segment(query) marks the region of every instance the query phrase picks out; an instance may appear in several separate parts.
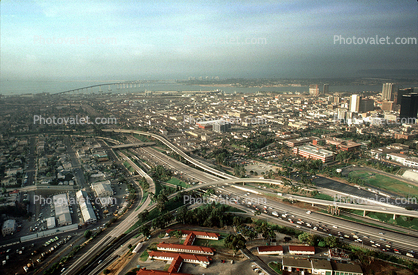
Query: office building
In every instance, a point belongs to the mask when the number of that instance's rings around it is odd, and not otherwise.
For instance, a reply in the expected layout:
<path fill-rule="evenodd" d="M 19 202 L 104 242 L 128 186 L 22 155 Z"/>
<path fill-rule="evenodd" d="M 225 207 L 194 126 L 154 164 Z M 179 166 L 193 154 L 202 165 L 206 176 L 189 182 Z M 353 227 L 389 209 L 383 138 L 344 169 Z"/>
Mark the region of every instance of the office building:
<path fill-rule="evenodd" d="M 382 100 L 393 101 L 394 99 L 395 88 L 396 88 L 394 83 L 384 83 L 382 89 Z"/>
<path fill-rule="evenodd" d="M 218 121 L 214 123 L 213 126 L 212 130 L 215 132 L 220 133 L 224 133 L 230 131 L 231 127 L 231 124 L 229 122 L 223 121 Z"/>
<path fill-rule="evenodd" d="M 299 155 L 308 159 L 318 160 L 318 159 L 322 161 L 324 163 L 329 162 L 334 160 L 334 154 L 332 151 L 321 149 L 313 146 L 307 145 L 306 145 L 298 147 L 294 147 L 292 151 L 294 154 Z"/>
<path fill-rule="evenodd" d="M 403 118 L 417 118 L 418 106 L 418 93 L 413 93 L 411 94 L 403 95 L 402 97 L 401 104 L 400 117 Z"/>
<path fill-rule="evenodd" d="M 403 94 L 404 95 L 410 94 L 414 92 L 413 89 L 414 88 L 406 88 L 404 89 L 399 89 L 396 94 L 395 101 L 394 103 L 397 104 L 401 104 Z"/>
<path fill-rule="evenodd" d="M 329 92 L 329 84 L 324 84 L 323 87 L 323 94 L 328 94 Z"/>
<path fill-rule="evenodd" d="M 311 84 L 309 87 L 309 94 L 313 96 L 319 96 L 319 89 L 318 84 Z"/>
<path fill-rule="evenodd" d="M 363 113 L 375 110 L 374 109 L 374 100 L 372 99 L 365 99 L 361 98 L 360 101 L 359 108 L 359 112 L 362 113 Z"/>
<path fill-rule="evenodd" d="M 353 112 L 359 112 L 360 103 L 361 97 L 359 95 L 355 94 L 353 94 L 352 96 L 351 94 L 350 105 L 350 111 Z"/>

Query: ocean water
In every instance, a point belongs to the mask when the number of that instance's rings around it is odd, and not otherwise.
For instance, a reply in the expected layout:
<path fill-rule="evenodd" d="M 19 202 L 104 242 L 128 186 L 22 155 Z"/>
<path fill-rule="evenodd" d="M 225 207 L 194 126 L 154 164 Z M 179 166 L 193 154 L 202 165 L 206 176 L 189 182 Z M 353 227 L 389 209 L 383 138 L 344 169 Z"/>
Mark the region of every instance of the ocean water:
<path fill-rule="evenodd" d="M 301 92 L 308 92 L 309 88 L 307 86 L 297 87 L 257 87 L 247 88 L 231 87 L 209 86 L 205 86 L 178 84 L 172 82 L 162 83 L 140 84 L 133 85 L 128 84 L 124 87 L 121 85 L 112 84 L 120 81 L 105 82 L 107 81 L 31 81 L 27 80 L 23 81 L 10 80 L 0 81 L 0 94 L 5 95 L 35 94 L 40 93 L 56 93 L 96 85 L 103 84 L 101 88 L 97 87 L 90 88 L 88 92 L 99 92 L 100 90 L 106 92 L 110 91 L 114 93 L 125 93 L 151 91 L 206 91 L 219 89 L 229 93 L 237 92 L 250 93 L 254 93 L 258 91 Z M 364 91 L 374 91 L 378 92 L 382 90 L 382 85 L 361 85 L 333 86 L 329 87 L 330 92 L 343 92 L 358 93 Z M 415 85 L 403 85 L 403 87 L 412 87 Z"/>

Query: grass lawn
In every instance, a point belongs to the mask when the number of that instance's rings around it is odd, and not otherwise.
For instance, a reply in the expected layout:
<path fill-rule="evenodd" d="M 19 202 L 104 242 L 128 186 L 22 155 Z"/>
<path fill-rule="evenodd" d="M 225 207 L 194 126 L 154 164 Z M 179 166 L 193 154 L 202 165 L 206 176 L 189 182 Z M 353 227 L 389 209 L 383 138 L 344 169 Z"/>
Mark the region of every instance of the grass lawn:
<path fill-rule="evenodd" d="M 140 259 L 142 261 L 146 261 L 148 259 L 149 255 L 147 251 L 145 251 L 141 254 Z"/>
<path fill-rule="evenodd" d="M 405 182 L 382 175 L 370 172 L 360 171 L 353 171 L 349 173 L 349 177 L 358 177 L 364 180 L 368 184 L 372 186 L 398 194 L 407 197 L 414 196 L 418 196 L 418 186 L 410 185 Z"/>
<path fill-rule="evenodd" d="M 167 183 L 171 183 L 172 184 L 181 186 L 185 188 L 189 188 L 190 186 L 191 185 L 187 184 L 184 182 L 174 177 L 173 177 L 168 181 L 167 182 Z"/>
<path fill-rule="evenodd" d="M 318 199 L 332 201 L 334 201 L 334 198 L 333 197 L 326 194 L 323 194 L 321 193 L 314 196 L 315 199 Z"/>
<path fill-rule="evenodd" d="M 193 245 L 200 246 L 212 247 L 216 249 L 219 248 L 225 248 L 224 243 L 224 238 L 219 239 L 221 240 L 212 240 L 200 239 L 196 239 Z"/>
<path fill-rule="evenodd" d="M 276 272 L 279 274 L 283 274 L 282 265 L 279 263 L 275 262 L 271 262 L 267 265 L 271 268 Z"/>
<path fill-rule="evenodd" d="M 366 221 L 361 220 L 351 217 L 343 215 L 337 216 L 339 217 L 348 220 L 357 222 L 362 224 L 369 225 L 380 228 L 385 229 L 396 231 L 404 233 L 406 233 L 406 232 L 398 230 L 394 230 L 390 228 L 386 227 L 382 225 L 377 224 L 369 222 L 364 222 Z"/>
<path fill-rule="evenodd" d="M 135 171 L 127 161 L 126 161 L 123 163 L 126 168 L 131 172 L 134 172 Z"/>
<path fill-rule="evenodd" d="M 389 214 L 379 213 L 369 212 L 371 213 L 367 213 L 367 216 L 387 223 L 396 225 L 417 230 L 418 230 L 418 219 L 402 216 L 397 216 L 395 220 L 393 219 L 393 215 Z"/>

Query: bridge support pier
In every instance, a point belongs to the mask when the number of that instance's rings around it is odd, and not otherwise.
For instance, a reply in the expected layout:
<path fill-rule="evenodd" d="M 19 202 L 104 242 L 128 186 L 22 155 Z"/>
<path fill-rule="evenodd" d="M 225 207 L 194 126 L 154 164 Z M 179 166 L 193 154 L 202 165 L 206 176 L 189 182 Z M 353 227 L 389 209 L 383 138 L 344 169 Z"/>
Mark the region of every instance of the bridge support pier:
<path fill-rule="evenodd" d="M 313 202 L 312 204 L 313 208 L 315 206 Z"/>
<path fill-rule="evenodd" d="M 363 217 L 367 216 L 366 215 L 366 210 L 364 210 L 363 213 Z"/>
<path fill-rule="evenodd" d="M 396 214 L 393 214 L 393 218 L 395 221 L 396 217 Z"/>

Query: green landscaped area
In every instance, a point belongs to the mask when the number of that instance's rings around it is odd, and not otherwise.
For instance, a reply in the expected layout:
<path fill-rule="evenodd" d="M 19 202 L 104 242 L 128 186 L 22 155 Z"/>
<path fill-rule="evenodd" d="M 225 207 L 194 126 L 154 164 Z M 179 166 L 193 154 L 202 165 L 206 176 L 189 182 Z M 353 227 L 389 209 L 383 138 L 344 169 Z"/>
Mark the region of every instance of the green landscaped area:
<path fill-rule="evenodd" d="M 371 212 L 366 214 L 371 218 L 380 220 L 389 224 L 392 224 L 400 226 L 407 228 L 418 230 L 418 219 L 416 218 L 401 216 L 397 216 L 395 220 L 393 219 L 393 215 L 389 214 L 379 213 L 378 213 Z"/>
<path fill-rule="evenodd" d="M 148 196 L 148 192 L 147 191 L 145 192 L 144 193 L 140 203 L 136 209 L 136 211 L 140 208 L 147 198 Z"/>
<path fill-rule="evenodd" d="M 314 198 L 317 199 L 332 201 L 334 201 L 334 198 L 333 197 L 326 194 L 318 193 L 320 194 L 315 195 Z"/>
<path fill-rule="evenodd" d="M 271 268 L 276 272 L 279 274 L 283 274 L 282 265 L 280 263 L 276 262 L 271 262 L 267 265 Z"/>
<path fill-rule="evenodd" d="M 171 211 L 182 206 L 183 204 L 183 200 L 177 201 L 174 200 L 176 199 L 172 199 L 168 201 L 166 205 L 166 209 L 167 211 Z M 161 215 L 160 210 L 159 212 L 158 208 L 154 208 L 154 209 L 150 211 L 147 218 L 145 222 L 150 221 L 156 218 Z M 134 230 L 142 225 L 143 223 L 138 220 L 132 227 L 128 229 L 125 233 L 128 233 Z"/>
<path fill-rule="evenodd" d="M 184 187 L 185 188 L 189 188 L 190 186 L 191 185 L 187 184 L 184 182 L 174 177 L 173 177 L 168 181 L 166 182 L 168 183 Z"/>
<path fill-rule="evenodd" d="M 337 216 L 346 220 L 353 221 L 359 223 L 376 227 L 389 230 L 395 231 L 403 233 L 407 233 L 406 232 L 399 230 L 394 230 L 392 229 L 379 224 L 368 222 L 366 222 L 362 220 L 347 216 L 343 215 Z"/>
<path fill-rule="evenodd" d="M 382 189 L 407 197 L 415 196 L 418 197 L 418 186 L 412 185 L 405 182 L 382 175 L 370 172 L 362 171 L 353 171 L 349 173 L 349 177 L 356 177 L 360 178 L 370 185 L 378 188 Z"/>
<path fill-rule="evenodd" d="M 145 251 L 141 254 L 140 259 L 142 261 L 146 261 L 148 259 L 149 255 L 147 251 Z"/>
<path fill-rule="evenodd" d="M 126 160 L 123 164 L 130 172 L 134 172 L 135 171 L 127 161 Z"/>
<path fill-rule="evenodd" d="M 212 240 L 200 239 L 196 239 L 193 245 L 211 247 L 217 249 L 226 247 L 224 245 L 224 241 L 228 234 L 224 233 L 220 233 L 221 236 L 220 236 L 219 240 Z M 206 231 L 209 232 L 211 231 Z M 217 231 L 216 233 L 218 233 Z"/>

